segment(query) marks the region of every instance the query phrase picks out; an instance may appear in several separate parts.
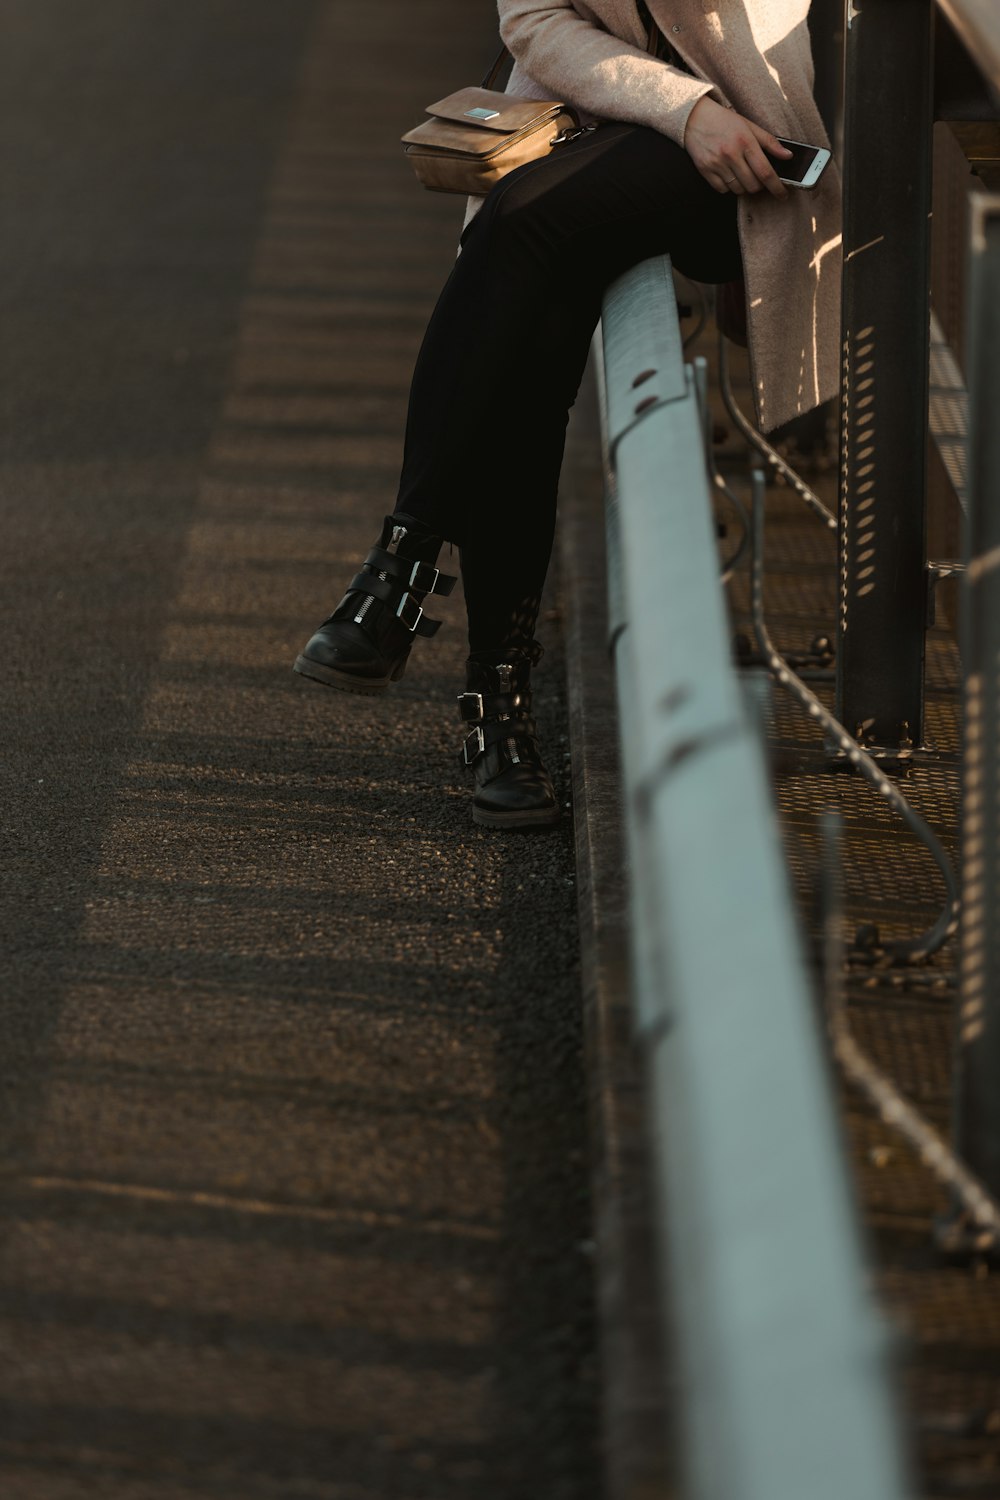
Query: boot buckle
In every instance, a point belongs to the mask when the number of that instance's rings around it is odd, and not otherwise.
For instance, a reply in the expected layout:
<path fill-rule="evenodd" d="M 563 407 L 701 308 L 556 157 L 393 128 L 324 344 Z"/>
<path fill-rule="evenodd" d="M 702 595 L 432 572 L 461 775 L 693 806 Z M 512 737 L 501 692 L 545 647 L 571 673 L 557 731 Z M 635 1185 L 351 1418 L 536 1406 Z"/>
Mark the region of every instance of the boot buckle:
<path fill-rule="evenodd" d="M 423 609 L 407 591 L 401 598 L 395 612 L 403 625 L 412 633 L 416 632 L 424 613 Z"/>
<path fill-rule="evenodd" d="M 486 748 L 485 736 L 481 726 L 477 725 L 467 737 L 463 745 L 463 758 L 465 766 L 471 766 L 478 757 L 484 753 Z M 474 752 L 470 754 L 470 745 L 474 746 Z"/>
<path fill-rule="evenodd" d="M 435 594 L 441 574 L 439 569 L 431 565 L 416 560 L 413 565 L 408 583 L 408 589 L 416 588 L 425 593 Z M 429 576 L 431 581 L 426 581 Z"/>
<path fill-rule="evenodd" d="M 461 718 L 467 722 L 481 720 L 485 718 L 483 694 L 475 692 L 464 692 L 457 697 Z"/>

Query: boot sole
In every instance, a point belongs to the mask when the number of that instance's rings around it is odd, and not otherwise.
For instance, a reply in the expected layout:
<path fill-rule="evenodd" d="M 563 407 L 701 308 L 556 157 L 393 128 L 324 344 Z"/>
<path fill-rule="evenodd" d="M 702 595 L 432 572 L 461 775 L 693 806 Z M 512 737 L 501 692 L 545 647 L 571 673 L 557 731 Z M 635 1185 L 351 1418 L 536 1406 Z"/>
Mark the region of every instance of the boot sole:
<path fill-rule="evenodd" d="M 376 696 L 384 694 L 392 683 L 401 679 L 405 672 L 406 660 L 399 664 L 388 677 L 381 679 L 367 679 L 313 660 L 300 654 L 293 665 L 293 670 L 300 675 L 345 692 L 366 696 Z"/>
<path fill-rule="evenodd" d="M 496 828 L 519 829 L 542 828 L 552 827 L 560 821 L 561 812 L 558 807 L 548 810 L 512 810 L 508 812 L 492 811 L 478 807 L 474 805 L 472 813 L 473 822 L 479 826 Z"/>

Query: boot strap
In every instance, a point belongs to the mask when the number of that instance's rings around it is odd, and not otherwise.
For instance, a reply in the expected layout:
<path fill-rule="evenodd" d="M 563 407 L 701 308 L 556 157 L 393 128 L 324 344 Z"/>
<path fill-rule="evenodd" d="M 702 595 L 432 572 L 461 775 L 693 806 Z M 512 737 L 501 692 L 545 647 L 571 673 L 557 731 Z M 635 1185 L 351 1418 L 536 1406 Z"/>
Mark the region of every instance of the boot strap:
<path fill-rule="evenodd" d="M 461 757 L 465 766 L 472 766 L 489 747 L 510 738 L 536 740 L 536 727 L 533 719 L 525 715 L 507 719 L 487 719 L 477 723 L 464 742 Z"/>
<path fill-rule="evenodd" d="M 403 582 L 404 591 L 414 590 L 421 593 L 448 596 L 453 592 L 457 580 L 455 576 L 444 574 L 433 565 L 392 554 L 380 546 L 374 546 L 367 555 L 364 566 L 370 568 L 376 573 L 385 573 L 388 577 Z"/>
<path fill-rule="evenodd" d="M 531 691 L 519 694 L 482 694 L 477 692 L 467 691 L 458 695 L 459 713 L 464 722 L 472 723 L 505 716 L 510 718 L 530 711 L 531 703 Z"/>
<path fill-rule="evenodd" d="M 382 579 L 374 574 L 363 571 L 357 574 L 348 587 L 347 594 L 358 593 L 365 594 L 391 606 L 401 623 L 412 633 L 426 637 L 433 636 L 440 629 L 441 621 L 426 618 L 422 607 L 410 592 L 401 591 L 398 580 L 390 578 Z"/>

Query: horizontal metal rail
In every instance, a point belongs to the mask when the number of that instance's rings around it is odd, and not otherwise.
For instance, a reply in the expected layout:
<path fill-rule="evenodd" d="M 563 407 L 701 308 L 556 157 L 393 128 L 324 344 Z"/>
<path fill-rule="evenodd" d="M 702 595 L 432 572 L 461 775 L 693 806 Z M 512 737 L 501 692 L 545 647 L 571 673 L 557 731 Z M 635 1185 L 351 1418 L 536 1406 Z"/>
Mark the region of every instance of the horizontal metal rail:
<path fill-rule="evenodd" d="M 895 1500 L 904 1494 L 903 1465 L 885 1365 L 885 1335 L 868 1298 L 831 1093 L 772 810 L 762 738 L 734 669 L 706 471 L 703 422 L 692 373 L 683 363 L 670 265 L 664 257 L 629 271 L 606 295 L 603 322 L 603 417 L 608 471 L 612 638 L 616 663 L 630 878 L 637 1027 L 650 1085 L 653 1158 L 673 1334 L 680 1371 L 689 1496 L 702 1500 Z"/>

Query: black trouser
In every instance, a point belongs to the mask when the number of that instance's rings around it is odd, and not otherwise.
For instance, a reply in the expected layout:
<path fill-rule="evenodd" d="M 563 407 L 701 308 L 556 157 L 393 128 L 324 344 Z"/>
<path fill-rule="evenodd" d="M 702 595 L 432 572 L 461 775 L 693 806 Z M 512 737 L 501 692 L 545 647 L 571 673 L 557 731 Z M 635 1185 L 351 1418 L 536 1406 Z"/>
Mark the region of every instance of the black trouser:
<path fill-rule="evenodd" d="M 703 282 L 724 282 L 741 274 L 735 196 L 716 194 L 681 147 L 650 128 L 608 124 L 509 174 L 494 188 L 463 238 L 462 250 L 429 324 L 416 365 L 410 398 L 398 509 L 460 547 L 472 651 L 530 643 L 552 547 L 557 491 L 568 413 L 576 397 L 605 288 L 626 269 L 655 254 L 668 252 L 678 269 Z"/>

